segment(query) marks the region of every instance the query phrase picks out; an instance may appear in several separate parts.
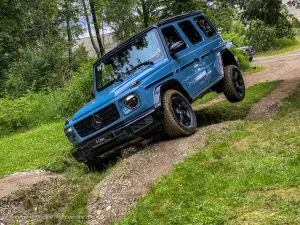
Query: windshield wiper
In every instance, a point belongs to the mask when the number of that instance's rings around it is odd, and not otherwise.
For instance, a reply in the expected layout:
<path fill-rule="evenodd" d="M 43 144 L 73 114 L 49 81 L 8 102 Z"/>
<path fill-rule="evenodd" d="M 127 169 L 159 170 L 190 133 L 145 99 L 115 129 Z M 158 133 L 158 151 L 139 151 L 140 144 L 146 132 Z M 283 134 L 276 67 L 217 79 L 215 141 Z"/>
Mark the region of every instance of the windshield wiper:
<path fill-rule="evenodd" d="M 120 78 L 123 79 L 125 76 L 130 74 L 143 66 L 150 65 L 151 65 L 155 64 L 151 61 L 146 61 L 134 67 L 129 71 L 123 74 L 122 74 Z"/>

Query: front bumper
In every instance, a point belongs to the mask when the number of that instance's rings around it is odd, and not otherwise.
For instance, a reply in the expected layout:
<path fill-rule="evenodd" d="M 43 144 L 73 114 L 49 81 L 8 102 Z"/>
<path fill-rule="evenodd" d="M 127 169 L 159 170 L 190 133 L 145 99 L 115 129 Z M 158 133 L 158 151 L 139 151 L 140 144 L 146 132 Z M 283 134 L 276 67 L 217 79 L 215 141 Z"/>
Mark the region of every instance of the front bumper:
<path fill-rule="evenodd" d="M 134 139 L 150 132 L 163 123 L 163 115 L 160 109 L 152 109 L 147 111 L 135 118 L 125 123 L 122 123 L 114 127 L 109 130 L 99 134 L 88 140 L 83 143 L 76 145 L 72 152 L 73 157 L 80 161 L 85 161 L 92 160 L 96 157 L 101 155 L 122 145 Z"/>

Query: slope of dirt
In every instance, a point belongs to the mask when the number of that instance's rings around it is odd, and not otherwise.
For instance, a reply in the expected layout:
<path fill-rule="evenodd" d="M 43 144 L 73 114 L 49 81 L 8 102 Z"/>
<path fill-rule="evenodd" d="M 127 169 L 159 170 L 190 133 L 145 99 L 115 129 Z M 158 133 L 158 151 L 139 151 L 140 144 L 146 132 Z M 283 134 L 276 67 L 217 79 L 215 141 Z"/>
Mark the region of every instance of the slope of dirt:
<path fill-rule="evenodd" d="M 88 210 L 90 219 L 89 224 L 107 224 L 112 220 L 121 219 L 134 203 L 139 198 L 145 194 L 150 184 L 154 183 L 158 178 L 169 171 L 173 165 L 183 160 L 188 155 L 198 150 L 204 145 L 205 134 L 209 131 L 217 132 L 233 122 L 226 122 L 228 123 L 219 124 L 199 129 L 197 133 L 189 137 L 166 141 L 150 145 L 143 150 L 135 154 L 128 158 L 123 160 L 122 164 L 113 169 L 110 174 L 103 179 L 95 188 L 91 195 Z"/>
<path fill-rule="evenodd" d="M 31 172 L 22 172 L 16 173 L 6 177 L 0 179 L 0 198 L 10 195 L 15 192 L 21 189 L 27 188 L 33 186 L 33 185 L 49 179 L 58 177 L 58 175 L 45 171 L 35 171 Z"/>
<path fill-rule="evenodd" d="M 252 120 L 255 119 L 260 119 L 273 117 L 275 114 L 278 106 L 284 98 L 288 96 L 296 89 L 300 82 L 300 78 L 293 78 L 295 79 L 288 80 L 284 80 L 279 86 L 279 87 L 272 91 L 272 93 L 253 106 L 247 118 Z"/>
<path fill-rule="evenodd" d="M 174 164 L 183 160 L 185 156 L 194 152 L 203 146 L 204 137 L 208 130 L 213 130 L 218 131 L 224 129 L 227 123 L 212 125 L 213 126 L 198 129 L 197 133 L 191 137 L 167 141 L 150 145 L 144 150 L 133 155 L 122 162 L 122 164 L 114 168 L 109 175 L 98 184 L 91 195 L 88 208 L 89 218 L 89 224 L 95 225 L 98 224 L 107 224 L 112 220 L 117 220 L 123 217 L 137 199 L 145 194 L 150 184 L 154 183 L 160 176 L 168 172 Z M 245 81 L 247 88 L 258 83 L 277 80 L 290 80 L 297 77 L 300 78 L 300 65 L 299 61 L 300 55 L 300 51 L 295 52 L 268 58 L 257 58 L 254 62 L 255 65 L 262 65 L 266 68 L 264 71 L 249 75 L 245 77 Z M 285 82 L 277 89 L 280 93 L 274 91 L 269 99 L 267 98 L 254 106 L 251 113 L 257 114 L 261 104 L 263 109 L 272 110 L 272 101 L 280 102 L 280 100 L 289 94 L 295 86 L 294 81 Z M 210 105 L 225 99 L 222 95 L 216 99 L 203 105 Z M 268 113 L 261 113 L 265 117 Z M 268 114 L 273 115 L 273 112 Z M 202 107 L 196 109 L 201 109 Z"/>

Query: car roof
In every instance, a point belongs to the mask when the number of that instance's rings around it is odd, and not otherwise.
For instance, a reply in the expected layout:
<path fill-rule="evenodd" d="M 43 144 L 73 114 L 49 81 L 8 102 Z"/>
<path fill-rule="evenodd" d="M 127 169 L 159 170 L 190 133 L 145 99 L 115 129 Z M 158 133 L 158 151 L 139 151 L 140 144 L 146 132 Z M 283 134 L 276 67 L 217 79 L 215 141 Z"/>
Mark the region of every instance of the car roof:
<path fill-rule="evenodd" d="M 113 49 L 105 54 L 94 63 L 94 65 L 106 58 L 107 58 L 119 51 L 121 49 L 129 44 L 138 38 L 142 36 L 149 31 L 155 28 L 157 28 L 171 22 L 186 18 L 192 16 L 200 14 L 202 14 L 202 12 L 200 11 L 192 11 L 194 12 L 190 12 L 183 14 L 164 19 L 152 25 L 136 34 L 127 40 L 121 43 Z"/>

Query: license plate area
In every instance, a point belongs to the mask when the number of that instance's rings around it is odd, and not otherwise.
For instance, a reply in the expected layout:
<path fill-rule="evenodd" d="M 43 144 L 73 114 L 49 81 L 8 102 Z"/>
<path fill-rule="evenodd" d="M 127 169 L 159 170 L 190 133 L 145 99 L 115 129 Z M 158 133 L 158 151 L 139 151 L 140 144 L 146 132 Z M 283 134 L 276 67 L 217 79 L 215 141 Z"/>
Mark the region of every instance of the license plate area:
<path fill-rule="evenodd" d="M 102 135 L 94 139 L 87 144 L 89 149 L 91 150 L 95 149 L 104 144 L 112 140 L 114 137 L 113 133 L 108 133 L 103 135 Z"/>

